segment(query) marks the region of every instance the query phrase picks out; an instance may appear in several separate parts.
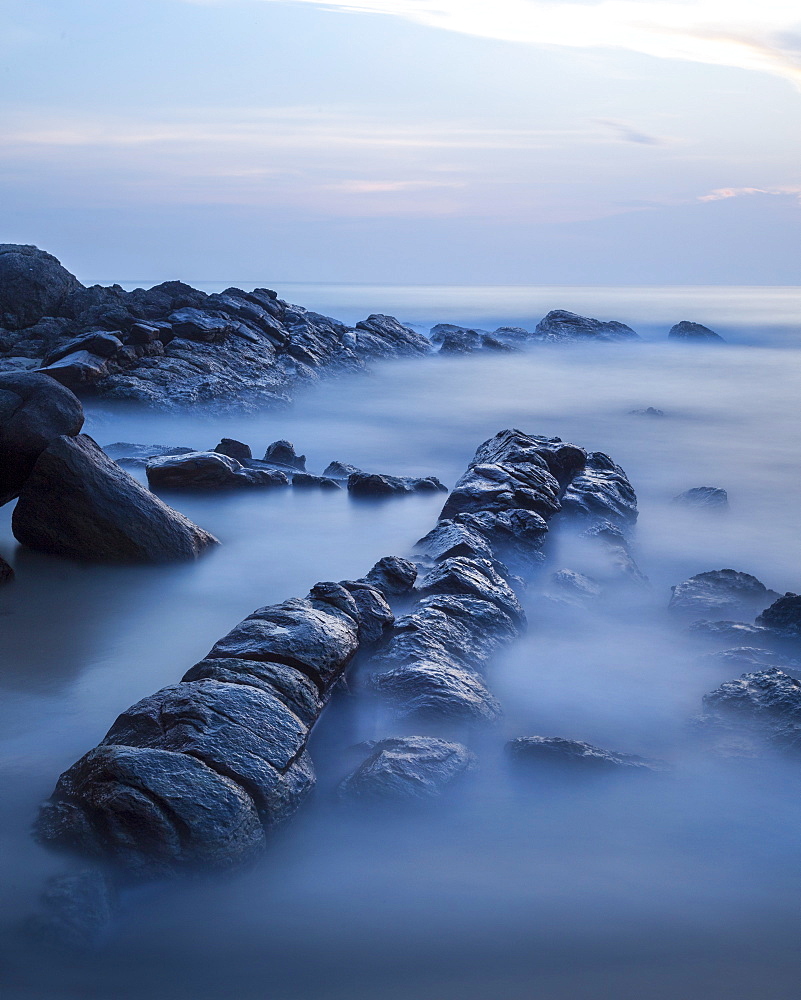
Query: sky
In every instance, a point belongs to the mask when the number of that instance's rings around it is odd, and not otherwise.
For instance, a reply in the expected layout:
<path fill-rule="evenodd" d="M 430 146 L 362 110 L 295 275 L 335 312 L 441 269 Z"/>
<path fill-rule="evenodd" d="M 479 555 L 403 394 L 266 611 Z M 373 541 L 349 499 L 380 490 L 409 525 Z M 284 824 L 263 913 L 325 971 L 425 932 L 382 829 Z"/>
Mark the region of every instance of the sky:
<path fill-rule="evenodd" d="M 801 5 L 778 0 L 346 0 L 0 0 L 0 241 L 36 244 L 54 253 L 84 281 L 220 281 L 278 284 L 282 281 L 456 284 L 798 284 L 801 248 Z"/>

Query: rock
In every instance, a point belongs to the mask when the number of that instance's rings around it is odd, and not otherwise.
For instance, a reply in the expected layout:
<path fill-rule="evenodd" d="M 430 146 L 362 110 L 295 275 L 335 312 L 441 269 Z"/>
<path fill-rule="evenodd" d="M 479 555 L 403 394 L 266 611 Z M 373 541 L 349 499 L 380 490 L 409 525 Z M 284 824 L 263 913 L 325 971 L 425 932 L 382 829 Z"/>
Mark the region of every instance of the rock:
<path fill-rule="evenodd" d="M 164 322 L 157 325 L 140 322 L 136 322 L 130 326 L 125 339 L 126 344 L 133 345 L 146 345 L 160 340 L 165 343 L 173 339 L 174 335 L 171 324 Z"/>
<path fill-rule="evenodd" d="M 212 536 L 163 503 L 109 458 L 90 437 L 81 435 L 56 437 L 40 455 L 21 492 L 12 520 L 13 533 L 21 544 L 42 552 L 95 562 L 136 562 L 155 563 L 195 558 L 217 541 Z"/>
<path fill-rule="evenodd" d="M 416 547 L 426 553 L 431 559 L 438 561 L 458 556 L 469 558 L 493 559 L 491 544 L 476 530 L 471 525 L 445 519 L 439 521 L 433 529 L 416 543 Z"/>
<path fill-rule="evenodd" d="M 384 637 L 386 631 L 395 621 L 394 615 L 382 590 L 363 581 L 341 581 L 340 585 L 350 593 L 356 605 L 358 627 L 358 637 L 361 650 L 374 646 Z"/>
<path fill-rule="evenodd" d="M 741 646 L 707 654 L 704 658 L 705 662 L 709 664 L 750 671 L 756 671 L 775 666 L 787 670 L 796 670 L 801 668 L 801 659 L 790 657 L 776 650 L 752 646 Z"/>
<path fill-rule="evenodd" d="M 755 576 L 729 569 L 698 574 L 672 588 L 672 596 L 668 605 L 670 610 L 685 617 L 699 619 L 733 619 L 737 616 L 752 617 L 779 596 L 767 589 Z"/>
<path fill-rule="evenodd" d="M 330 478 L 312 475 L 305 473 L 296 473 L 292 479 L 292 485 L 296 487 L 317 487 L 325 489 L 330 489 L 341 490 L 341 485 L 335 480 Z"/>
<path fill-rule="evenodd" d="M 660 762 L 634 755 L 605 750 L 583 742 L 554 737 L 533 736 L 514 739 L 506 745 L 507 752 L 515 762 L 525 766 L 583 773 L 608 773 L 622 770 L 655 772 L 665 770 L 665 766 Z"/>
<path fill-rule="evenodd" d="M 674 497 L 672 501 L 694 509 L 719 509 L 728 508 L 729 504 L 727 490 L 705 486 L 690 489 Z"/>
<path fill-rule="evenodd" d="M 559 495 L 559 484 L 547 469 L 533 463 L 497 463 L 472 465 L 454 487 L 443 509 L 441 517 L 453 519 L 457 515 L 471 513 L 500 513 L 516 510 L 529 510 L 546 518 L 560 509 Z"/>
<path fill-rule="evenodd" d="M 578 572 L 568 569 L 562 569 L 551 574 L 550 583 L 555 589 L 559 599 L 573 604 L 582 605 L 601 596 L 602 589 L 596 581 Z"/>
<path fill-rule="evenodd" d="M 419 584 L 419 592 L 423 595 L 444 594 L 475 597 L 492 603 L 520 625 L 525 624 L 525 614 L 516 595 L 509 585 L 496 571 L 490 561 L 483 559 L 470 559 L 463 557 L 451 557 L 441 562 L 430 571 Z"/>
<path fill-rule="evenodd" d="M 682 321 L 671 328 L 668 335 L 668 339 L 678 340 L 686 342 L 713 343 L 725 343 L 725 339 L 703 325 L 687 321 Z"/>
<path fill-rule="evenodd" d="M 664 411 L 652 406 L 642 409 L 636 409 L 629 411 L 629 415 L 633 415 L 649 417 L 665 417 L 666 415 Z"/>
<path fill-rule="evenodd" d="M 0 359 L 0 369 L 3 372 L 19 372 L 32 371 L 41 367 L 41 361 L 35 358 L 21 357 L 4 357 Z"/>
<path fill-rule="evenodd" d="M 689 628 L 690 632 L 703 637 L 713 639 L 719 639 L 728 642 L 764 641 L 768 642 L 775 638 L 775 634 L 771 629 L 743 622 L 728 620 L 714 621 L 700 620 L 690 623 Z"/>
<path fill-rule="evenodd" d="M 149 484 L 155 489 L 219 489 L 282 486 L 289 485 L 289 479 L 285 474 L 276 470 L 265 470 L 245 468 L 234 459 L 215 451 L 211 452 L 192 452 L 175 456 L 171 455 L 151 459 L 145 468 Z"/>
<path fill-rule="evenodd" d="M 639 335 L 627 325 L 615 321 L 605 322 L 582 316 L 563 310 L 555 310 L 548 313 L 535 329 L 535 336 L 544 342 L 551 343 L 584 342 L 590 341 L 613 342 L 640 340 Z"/>
<path fill-rule="evenodd" d="M 363 472 L 364 471 L 354 466 L 334 461 L 329 464 L 323 472 L 324 477 L 336 480 L 347 480 L 353 474 Z"/>
<path fill-rule="evenodd" d="M 367 319 L 356 324 L 356 345 L 363 345 L 372 353 L 384 349 L 387 343 L 393 344 L 393 352 L 398 356 L 424 356 L 431 353 L 431 343 L 427 338 L 398 322 L 395 318 L 380 314 L 372 314 Z"/>
<path fill-rule="evenodd" d="M 15 330 L 31 326 L 43 317 L 57 315 L 68 295 L 82 287 L 80 282 L 53 256 L 31 245 L 0 244 L 0 326 Z"/>
<path fill-rule="evenodd" d="M 116 442 L 105 446 L 103 450 L 120 465 L 130 467 L 139 467 L 143 468 L 154 458 L 165 456 L 187 455 L 195 451 L 191 448 L 178 446 L 144 445 L 126 442 Z"/>
<path fill-rule="evenodd" d="M 421 660 L 390 669 L 374 676 L 371 681 L 373 689 L 391 700 L 399 716 L 419 719 L 442 718 L 485 723 L 495 721 L 500 713 L 500 705 L 490 693 L 485 683 L 478 673 L 455 663 Z"/>
<path fill-rule="evenodd" d="M 375 587 L 388 597 L 399 597 L 408 594 L 414 586 L 417 576 L 417 569 L 412 561 L 398 557 L 390 556 L 381 559 L 373 566 L 364 579 L 365 582 Z"/>
<path fill-rule="evenodd" d="M 0 504 L 5 504 L 17 496 L 31 473 L 38 458 L 51 441 L 63 435 L 77 435 L 80 431 L 84 420 L 83 409 L 78 399 L 68 390 L 46 376 L 32 373 L 0 373 Z"/>
<path fill-rule="evenodd" d="M 561 498 L 562 513 L 581 520 L 604 520 L 624 529 L 634 524 L 638 516 L 636 494 L 623 469 L 604 453 L 594 452 L 587 456 L 585 469 L 572 480 Z"/>
<path fill-rule="evenodd" d="M 801 596 L 788 592 L 773 603 L 756 618 L 756 625 L 774 630 L 778 633 L 789 638 L 801 638 Z M 775 596 L 772 592 L 766 591 L 766 595 Z"/>
<path fill-rule="evenodd" d="M 339 784 L 339 796 L 353 800 L 404 801 L 437 798 L 475 766 L 476 757 L 462 745 L 433 738 L 411 736 L 385 739 L 372 744 L 370 756 Z"/>
<path fill-rule="evenodd" d="M 801 681 L 790 676 L 776 666 L 766 670 L 744 673 L 739 679 L 727 682 L 714 691 L 704 696 L 704 706 L 707 711 L 724 712 L 736 712 L 752 719 L 777 718 L 786 722 L 801 722 Z"/>
<path fill-rule="evenodd" d="M 582 538 L 591 540 L 601 547 L 606 561 L 609 579 L 640 586 L 648 584 L 648 579 L 641 571 L 634 560 L 628 540 L 620 527 L 605 520 L 597 520 L 581 533 Z M 596 563 L 595 571 L 600 574 L 600 568 Z"/>
<path fill-rule="evenodd" d="M 72 390 L 87 390 L 103 379 L 109 374 L 109 367 L 106 359 L 84 350 L 80 350 L 69 354 L 48 366 L 38 370 L 43 374 L 47 374 L 59 383 Z"/>
<path fill-rule="evenodd" d="M 272 443 L 266 450 L 263 460 L 268 463 L 284 466 L 301 471 L 305 471 L 305 455 L 298 456 L 295 451 L 293 444 L 285 440 L 281 440 Z"/>
<path fill-rule="evenodd" d="M 486 332 L 447 324 L 437 324 L 430 332 L 430 338 L 432 343 L 439 346 L 441 354 L 469 354 L 484 348 Z"/>
<path fill-rule="evenodd" d="M 355 472 L 350 475 L 347 482 L 348 491 L 355 496 L 386 496 L 413 493 L 442 491 L 447 493 L 447 488 L 434 476 L 422 478 L 402 477 Z"/>
<path fill-rule="evenodd" d="M 248 445 L 230 438 L 223 438 L 220 442 L 214 449 L 215 452 L 225 455 L 243 464 L 252 459 L 252 453 L 251 449 Z"/>
<path fill-rule="evenodd" d="M 113 358 L 124 345 L 117 335 L 101 330 L 85 333 L 69 341 L 48 354 L 43 361 L 43 366 L 50 366 L 72 354 L 83 351 L 100 358 Z"/>
<path fill-rule="evenodd" d="M 0 556 L 0 586 L 11 582 L 14 578 L 14 569 Z"/>
<path fill-rule="evenodd" d="M 167 318 L 171 325 L 174 336 L 192 341 L 211 343 L 219 343 L 225 340 L 226 336 L 233 331 L 234 327 L 230 320 L 219 314 L 206 312 L 200 309 L 191 307 L 179 309 L 170 314 Z"/>
<path fill-rule="evenodd" d="M 96 945 L 112 920 L 117 904 L 117 895 L 109 879 L 99 870 L 90 868 L 52 877 L 48 881 L 40 898 L 40 908 L 28 923 L 28 929 L 45 945 L 62 947 L 72 951 L 86 949 Z"/>

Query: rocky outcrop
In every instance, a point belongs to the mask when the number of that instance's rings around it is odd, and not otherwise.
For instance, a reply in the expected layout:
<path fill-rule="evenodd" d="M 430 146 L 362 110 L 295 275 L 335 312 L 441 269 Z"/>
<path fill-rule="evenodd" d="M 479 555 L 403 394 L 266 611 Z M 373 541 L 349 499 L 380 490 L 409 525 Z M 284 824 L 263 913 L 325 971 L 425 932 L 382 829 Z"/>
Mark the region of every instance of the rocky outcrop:
<path fill-rule="evenodd" d="M 101 743 L 62 775 L 50 800 L 41 808 L 36 831 L 40 841 L 112 863 L 132 877 L 145 878 L 193 869 L 229 869 L 248 863 L 262 851 L 269 832 L 297 811 L 316 780 L 306 747 L 310 731 L 335 685 L 363 643 L 375 641 L 392 618 L 382 587 L 365 579 L 344 584 L 318 583 L 306 597 L 258 609 L 213 646 L 207 657 L 186 673 L 182 681 L 138 702 L 119 716 Z M 391 560 L 376 569 L 373 580 L 405 572 Z"/>
<path fill-rule="evenodd" d="M 801 638 L 801 595 L 789 592 L 780 597 L 756 618 L 756 624 L 772 630 L 779 635 L 791 639 Z M 772 592 L 767 592 L 773 596 Z"/>
<path fill-rule="evenodd" d="M 287 402 L 297 387 L 330 373 L 360 371 L 374 359 L 427 355 L 433 349 L 428 339 L 388 317 L 375 314 L 353 328 L 279 299 L 274 291 L 262 288 L 247 292 L 234 287 L 212 296 L 179 282 L 166 282 L 149 289 L 124 290 L 118 285 L 85 287 L 52 256 L 36 248 L 0 244 L 0 368 L 6 358 L 38 359 L 40 370 L 79 393 L 132 401 L 164 409 L 211 403 L 236 409 Z"/>
<path fill-rule="evenodd" d="M 14 579 L 14 569 L 0 556 L 0 586 L 10 582 Z"/>
<path fill-rule="evenodd" d="M 668 336 L 669 339 L 678 341 L 696 343 L 725 343 L 724 338 L 703 325 L 687 321 L 681 321 L 670 329 Z"/>
<path fill-rule="evenodd" d="M 645 408 L 636 409 L 629 411 L 629 415 L 633 415 L 647 417 L 652 417 L 661 418 L 666 416 L 666 412 L 656 407 L 650 406 Z"/>
<path fill-rule="evenodd" d="M 104 446 L 104 451 L 119 464 L 125 467 L 145 468 L 150 461 L 156 457 L 183 455 L 191 453 L 194 449 L 183 446 L 171 446 L 140 444 L 125 442 L 115 442 Z"/>
<path fill-rule="evenodd" d="M 396 477 L 387 475 L 373 474 L 358 471 L 353 473 L 348 477 L 347 484 L 348 492 L 355 496 L 364 497 L 379 497 L 413 493 L 434 492 L 447 492 L 447 488 L 434 476 L 421 478 L 407 477 Z"/>
<path fill-rule="evenodd" d="M 792 751 L 797 753 L 801 748 L 801 682 L 778 667 L 744 673 L 739 679 L 727 682 L 703 698 L 704 714 L 696 720 L 699 734 L 712 743 L 715 752 L 722 756 L 745 757 L 759 756 L 767 751 Z"/>
<path fill-rule="evenodd" d="M 208 490 L 279 486 L 289 486 L 290 480 L 286 474 L 276 469 L 257 469 L 244 467 L 239 461 L 217 451 L 205 452 L 191 452 L 179 455 L 169 455 L 154 458 L 146 464 L 148 482 L 152 488 L 168 490 L 182 489 Z"/>
<path fill-rule="evenodd" d="M 523 328 L 501 327 L 491 333 L 483 330 L 462 327 L 451 324 L 438 324 L 431 329 L 430 338 L 433 344 L 439 347 L 439 353 L 443 355 L 465 355 L 481 351 L 504 352 L 519 350 L 532 340 L 532 334 Z"/>
<path fill-rule="evenodd" d="M 507 753 L 514 762 L 527 770 L 589 773 L 625 771 L 656 772 L 666 770 L 663 763 L 635 755 L 605 750 L 584 742 L 555 737 L 534 736 L 517 738 L 506 745 Z"/>
<path fill-rule="evenodd" d="M 476 757 L 461 744 L 428 737 L 411 736 L 385 739 L 369 745 L 370 755 L 339 784 L 339 795 L 352 800 L 384 802 L 391 800 L 402 802 L 438 798 L 476 765 Z"/>
<path fill-rule="evenodd" d="M 78 435 L 84 422 L 83 407 L 74 395 L 45 376 L 30 373 L 6 374 L 0 374 L 0 504 L 5 504 L 17 496 L 30 475 L 39 456 L 53 440 L 63 435 Z"/>
<path fill-rule="evenodd" d="M 279 440 L 269 445 L 265 453 L 263 461 L 271 464 L 285 466 L 302 472 L 306 471 L 306 460 L 304 455 L 299 456 L 296 452 L 294 446 L 291 442 L 284 440 Z"/>
<path fill-rule="evenodd" d="M 705 486 L 690 489 L 674 497 L 673 502 L 689 508 L 704 510 L 718 510 L 728 508 L 729 504 L 727 491 L 721 488 Z"/>
<path fill-rule="evenodd" d="M 547 343 L 566 343 L 635 341 L 640 339 L 638 334 L 628 326 L 616 321 L 604 322 L 563 310 L 552 310 L 540 321 L 535 329 L 534 334 L 539 341 Z"/>
<path fill-rule="evenodd" d="M 761 610 L 768 607 L 778 596 L 775 592 L 768 590 L 755 576 L 730 569 L 700 573 L 673 587 L 669 607 L 670 611 L 689 619 L 714 621 L 733 620 L 740 618 L 753 618 Z"/>
<path fill-rule="evenodd" d="M 96 562 L 160 562 L 196 558 L 217 540 L 162 502 L 108 457 L 92 439 L 85 435 L 56 437 L 39 456 L 21 491 L 12 519 L 12 529 L 17 540 L 30 548 L 47 553 Z"/>
<path fill-rule="evenodd" d="M 244 463 L 253 459 L 252 450 L 248 445 L 233 439 L 227 438 L 223 438 L 220 442 L 213 450 L 218 453 L 234 459 L 240 463 Z"/>

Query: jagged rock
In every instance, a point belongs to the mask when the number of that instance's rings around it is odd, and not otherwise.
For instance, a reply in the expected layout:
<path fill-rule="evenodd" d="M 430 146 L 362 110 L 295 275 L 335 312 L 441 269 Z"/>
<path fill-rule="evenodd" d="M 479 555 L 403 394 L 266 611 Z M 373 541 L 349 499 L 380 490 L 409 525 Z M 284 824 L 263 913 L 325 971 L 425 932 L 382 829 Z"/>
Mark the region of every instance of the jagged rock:
<path fill-rule="evenodd" d="M 525 624 L 525 614 L 515 593 L 509 585 L 497 572 L 488 560 L 459 557 L 451 557 L 437 564 L 423 579 L 419 585 L 419 591 L 423 596 L 448 594 L 474 597 L 493 603 L 520 625 Z"/>
<path fill-rule="evenodd" d="M 10 582 L 14 579 L 14 569 L 0 556 L 0 586 Z"/>
<path fill-rule="evenodd" d="M 638 585 L 645 585 L 649 582 L 637 565 L 632 555 L 629 543 L 622 529 L 616 525 L 606 520 L 599 520 L 583 531 L 581 537 L 599 543 L 603 548 L 611 578 L 615 578 L 619 581 L 625 581 Z"/>
<path fill-rule="evenodd" d="M 352 474 L 364 472 L 362 470 L 354 466 L 335 461 L 330 463 L 322 473 L 324 477 L 336 480 L 347 480 Z"/>
<path fill-rule="evenodd" d="M 629 527 L 636 522 L 638 515 L 636 494 L 623 469 L 614 463 L 610 457 L 601 452 L 594 452 L 588 455 L 584 470 L 572 480 L 561 498 L 562 512 L 578 519 L 605 520 L 621 528 Z"/>
<path fill-rule="evenodd" d="M 155 489 L 218 489 L 284 486 L 289 485 L 289 479 L 285 474 L 277 470 L 253 469 L 244 467 L 234 459 L 216 452 L 191 452 L 179 455 L 168 455 L 151 459 L 145 468 L 149 484 Z"/>
<path fill-rule="evenodd" d="M 613 342 L 639 340 L 639 335 L 629 327 L 616 321 L 605 322 L 582 316 L 563 310 L 555 310 L 548 313 L 535 329 L 535 336 L 544 342 L 557 343 L 595 341 Z"/>
<path fill-rule="evenodd" d="M 388 597 L 398 597 L 408 594 L 414 586 L 417 576 L 417 569 L 413 562 L 404 558 L 393 556 L 381 558 L 370 570 L 364 579 L 365 582 L 375 587 Z"/>
<path fill-rule="evenodd" d="M 102 358 L 113 358 L 124 345 L 118 335 L 100 330 L 84 334 L 71 340 L 52 351 L 44 358 L 43 367 L 50 366 L 74 353 L 83 352 Z"/>
<path fill-rule="evenodd" d="M 468 354 L 480 350 L 485 346 L 484 341 L 486 331 L 471 329 L 455 326 L 451 324 L 439 324 L 432 328 L 430 335 L 431 342 L 439 346 L 441 354 Z"/>
<path fill-rule="evenodd" d="M 756 624 L 774 630 L 784 636 L 791 638 L 801 637 L 801 596 L 787 591 L 784 597 L 780 597 L 756 618 Z M 774 596 L 769 590 L 767 594 Z"/>
<path fill-rule="evenodd" d="M 234 330 L 233 324 L 224 316 L 213 313 L 209 313 L 197 308 L 188 307 L 177 310 L 167 317 L 171 325 L 175 337 L 195 341 L 211 343 L 219 343 L 225 340 L 226 336 Z"/>
<path fill-rule="evenodd" d="M 672 502 L 696 509 L 718 509 L 727 508 L 729 504 L 727 491 L 723 489 L 705 486 L 690 489 L 674 497 Z"/>
<path fill-rule="evenodd" d="M 307 473 L 296 473 L 292 479 L 292 485 L 296 487 L 319 487 L 325 489 L 332 489 L 341 490 L 341 485 L 336 480 L 326 477 L 312 475 Z"/>
<path fill-rule="evenodd" d="M 434 492 L 438 491 L 447 492 L 447 488 L 434 476 L 422 478 L 406 477 L 398 477 L 360 472 L 355 472 L 348 477 L 347 484 L 348 491 L 356 496 L 386 496 L 422 492 Z"/>
<path fill-rule="evenodd" d="M 427 338 L 405 326 L 392 317 L 381 314 L 372 314 L 367 319 L 356 324 L 356 344 L 365 346 L 372 353 L 381 352 L 382 347 L 388 343 L 393 345 L 395 353 L 400 356 L 424 356 L 431 352 L 431 343 Z"/>
<path fill-rule="evenodd" d="M 383 739 L 371 745 L 371 754 L 339 784 L 340 797 L 356 800 L 386 800 L 407 801 L 440 797 L 453 783 L 475 767 L 476 757 L 461 744 L 428 737 L 411 736 Z"/>
<path fill-rule="evenodd" d="M 492 549 L 488 541 L 470 525 L 447 519 L 438 522 L 433 529 L 416 543 L 416 547 L 428 555 L 432 560 L 439 561 L 452 557 L 461 556 L 468 558 L 482 558 L 491 560 L 493 556 Z"/>
<path fill-rule="evenodd" d="M 383 591 L 363 581 L 341 581 L 341 586 L 351 594 L 355 602 L 357 611 L 358 634 L 360 650 L 376 645 L 383 637 L 386 631 L 396 620 Z"/>
<path fill-rule="evenodd" d="M 544 557 L 541 551 L 548 529 L 545 519 L 540 515 L 528 510 L 512 509 L 496 513 L 482 512 L 456 515 L 453 522 L 480 536 L 489 547 L 495 558 L 503 562 L 512 570 L 526 573 L 541 563 Z M 449 523 L 446 519 L 439 524 Z"/>
<path fill-rule="evenodd" d="M 85 350 L 79 350 L 65 356 L 45 367 L 38 369 L 42 374 L 46 374 L 59 383 L 72 390 L 78 390 L 90 388 L 110 374 L 107 359 Z"/>
<path fill-rule="evenodd" d="M 682 321 L 672 327 L 668 335 L 668 339 L 678 340 L 686 342 L 717 343 L 726 343 L 723 337 L 702 325 L 687 321 Z"/>
<path fill-rule="evenodd" d="M 252 459 L 252 453 L 251 449 L 248 445 L 234 439 L 226 438 L 222 438 L 220 442 L 214 449 L 215 452 L 225 455 L 243 464 Z"/>
<path fill-rule="evenodd" d="M 495 463 L 472 465 L 454 487 L 443 509 L 441 517 L 454 519 L 457 515 L 471 513 L 500 513 L 515 510 L 528 510 L 547 518 L 561 508 L 558 497 L 559 484 L 547 469 L 533 463 Z"/>
<path fill-rule="evenodd" d="M 269 445 L 265 453 L 263 461 L 270 463 L 284 466 L 304 472 L 306 459 L 304 455 L 298 456 L 295 451 L 293 444 L 285 440 L 279 440 Z"/>
<path fill-rule="evenodd" d="M 95 562 L 141 562 L 152 563 L 195 558 L 211 545 L 217 544 L 216 539 L 158 499 L 108 457 L 90 437 L 80 435 L 75 437 L 63 436 L 54 439 L 40 455 L 20 494 L 12 519 L 12 529 L 19 543 L 40 551 Z"/>
<path fill-rule="evenodd" d="M 555 589 L 558 599 L 571 604 L 582 605 L 599 597 L 603 590 L 596 581 L 578 572 L 568 569 L 562 569 L 551 574 L 550 583 Z"/>
<path fill-rule="evenodd" d="M 515 762 L 524 766 L 592 773 L 602 772 L 606 773 L 623 770 L 652 772 L 665 770 L 665 766 L 660 762 L 634 755 L 605 750 L 583 742 L 554 737 L 533 736 L 514 739 L 507 744 L 506 750 Z"/>
<path fill-rule="evenodd" d="M 0 325 L 10 330 L 16 330 L 31 326 L 44 316 L 57 315 L 68 295 L 82 287 L 77 278 L 67 271 L 55 257 L 31 245 L 0 244 Z"/>
<path fill-rule="evenodd" d="M 448 717 L 464 721 L 493 722 L 500 713 L 500 705 L 490 693 L 484 681 L 477 673 L 454 662 L 419 660 L 375 675 L 371 682 L 374 689 L 391 700 L 400 716 L 413 718 Z"/>
<path fill-rule="evenodd" d="M 187 455 L 195 451 L 191 448 L 178 446 L 144 445 L 126 442 L 114 442 L 104 447 L 104 451 L 121 466 L 144 468 L 154 458 L 165 456 Z"/>
<path fill-rule="evenodd" d="M 83 409 L 78 399 L 69 391 L 46 376 L 32 373 L 2 373 L 0 377 L 0 504 L 5 504 L 18 495 L 40 455 L 51 441 L 63 435 L 77 435 L 80 431 L 84 420 Z"/>
<path fill-rule="evenodd" d="M 769 605 L 778 595 L 767 589 L 755 576 L 730 569 L 700 573 L 673 587 L 669 607 L 672 612 L 683 616 L 709 620 L 719 616 L 720 620 L 741 616 L 753 618 L 756 613 Z"/>
<path fill-rule="evenodd" d="M 801 722 L 801 681 L 790 676 L 776 666 L 765 670 L 743 674 L 739 679 L 727 682 L 714 691 L 704 696 L 703 702 L 707 711 L 737 712 L 753 719 L 766 718 L 777 718 L 786 722 Z"/>
<path fill-rule="evenodd" d="M 39 910 L 28 922 L 28 930 L 46 945 L 61 947 L 71 950 L 88 948 L 96 945 L 112 920 L 117 904 L 116 891 L 109 879 L 98 869 L 86 869 L 56 876 L 49 879 L 40 898 Z"/>
<path fill-rule="evenodd" d="M 629 415 L 633 415 L 649 417 L 665 417 L 666 415 L 664 411 L 658 408 L 650 406 L 648 408 L 636 409 L 629 411 Z"/>
<path fill-rule="evenodd" d="M 165 343 L 173 339 L 172 325 L 165 322 L 158 325 L 138 322 L 131 325 L 125 338 L 125 343 L 131 345 L 143 345 L 153 343 L 160 340 Z"/>

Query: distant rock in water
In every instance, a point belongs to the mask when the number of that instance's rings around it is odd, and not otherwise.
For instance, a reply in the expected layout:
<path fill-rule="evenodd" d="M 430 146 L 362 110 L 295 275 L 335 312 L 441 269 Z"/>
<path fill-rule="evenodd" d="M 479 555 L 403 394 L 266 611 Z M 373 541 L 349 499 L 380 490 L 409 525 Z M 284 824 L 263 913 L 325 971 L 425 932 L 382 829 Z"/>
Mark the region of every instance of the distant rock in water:
<path fill-rule="evenodd" d="M 253 469 L 242 466 L 236 459 L 216 451 L 206 452 L 192 452 L 180 455 L 169 455 L 152 459 L 145 468 L 149 484 L 156 489 L 219 489 L 279 486 L 289 486 L 289 477 L 279 470 Z"/>
<path fill-rule="evenodd" d="M 723 509 L 729 507 L 728 495 L 725 489 L 707 486 L 690 489 L 674 497 L 673 502 L 689 508 L 704 509 Z"/>
<path fill-rule="evenodd" d="M 429 737 L 410 736 L 384 739 L 370 746 L 371 753 L 339 786 L 340 797 L 354 800 L 403 801 L 438 798 L 455 782 L 475 767 L 476 757 L 461 744 Z"/>
<path fill-rule="evenodd" d="M 432 344 L 439 346 L 439 354 L 470 354 L 480 351 L 508 352 L 520 349 L 532 340 L 532 334 L 523 328 L 513 327 L 501 327 L 491 333 L 483 330 L 462 327 L 451 324 L 438 324 L 431 329 L 430 335 Z"/>
<path fill-rule="evenodd" d="M 509 742 L 506 747 L 507 753 L 516 763 L 532 768 L 589 773 L 632 770 L 643 771 L 665 771 L 665 764 L 635 755 L 605 750 L 584 742 L 555 737 L 534 736 L 518 738 Z"/>
<path fill-rule="evenodd" d="M 162 409 L 202 405 L 236 409 L 286 403 L 298 386 L 316 381 L 323 375 L 364 370 L 371 361 L 385 358 L 423 356 L 432 353 L 431 341 L 388 316 L 373 315 L 353 327 L 279 300 L 275 292 L 262 288 L 247 292 L 235 287 L 210 295 L 177 281 L 126 292 L 120 285 L 85 287 L 53 257 L 36 247 L 0 244 L 0 369 L 15 370 L 34 364 L 51 378 L 82 394 L 132 401 Z"/>
<path fill-rule="evenodd" d="M 801 682 L 778 667 L 772 667 L 743 674 L 739 679 L 727 682 L 703 698 L 704 713 L 696 722 L 701 735 L 714 741 L 716 751 L 725 756 L 754 757 L 768 751 L 790 751 L 796 753 L 801 749 Z"/>
<path fill-rule="evenodd" d="M 672 327 L 667 337 L 670 339 L 688 342 L 707 343 L 725 343 L 724 338 L 703 325 L 687 321 L 682 321 Z"/>
<path fill-rule="evenodd" d="M 252 450 L 248 445 L 233 439 L 227 438 L 223 438 L 220 442 L 214 449 L 215 452 L 228 456 L 243 464 L 252 459 Z"/>
<path fill-rule="evenodd" d="M 557 343 L 597 341 L 602 342 L 615 342 L 639 340 L 639 335 L 632 329 L 626 325 L 616 321 L 605 322 L 582 316 L 563 310 L 553 310 L 536 326 L 534 333 L 535 337 L 544 342 Z"/>
<path fill-rule="evenodd" d="M 770 628 L 789 638 L 801 638 L 801 595 L 789 592 L 779 598 L 756 619 L 756 625 Z"/>
<path fill-rule="evenodd" d="M 700 573 L 673 587 L 669 607 L 672 612 L 697 619 L 728 619 L 736 616 L 752 617 L 772 603 L 779 595 L 769 590 L 755 576 L 730 569 Z"/>
<path fill-rule="evenodd" d="M 263 461 L 272 464 L 285 466 L 302 472 L 306 472 L 306 460 L 305 455 L 297 455 L 294 446 L 291 442 L 284 440 L 280 440 L 270 444 L 266 450 Z"/>
<path fill-rule="evenodd" d="M 648 407 L 643 409 L 636 409 L 629 411 L 629 415 L 632 415 L 648 417 L 666 417 L 665 411 L 651 406 Z"/>
<path fill-rule="evenodd" d="M 356 472 L 347 477 L 348 490 L 353 496 L 370 497 L 388 496 L 411 493 L 434 492 L 447 492 L 447 488 L 434 476 L 421 478 L 405 477 L 398 477 L 360 472 Z"/>
<path fill-rule="evenodd" d="M 145 445 L 127 442 L 114 442 L 104 447 L 104 451 L 120 465 L 128 467 L 139 467 L 143 468 L 153 459 L 157 457 L 183 455 L 191 453 L 195 450 L 189 447 L 154 445 Z"/>

